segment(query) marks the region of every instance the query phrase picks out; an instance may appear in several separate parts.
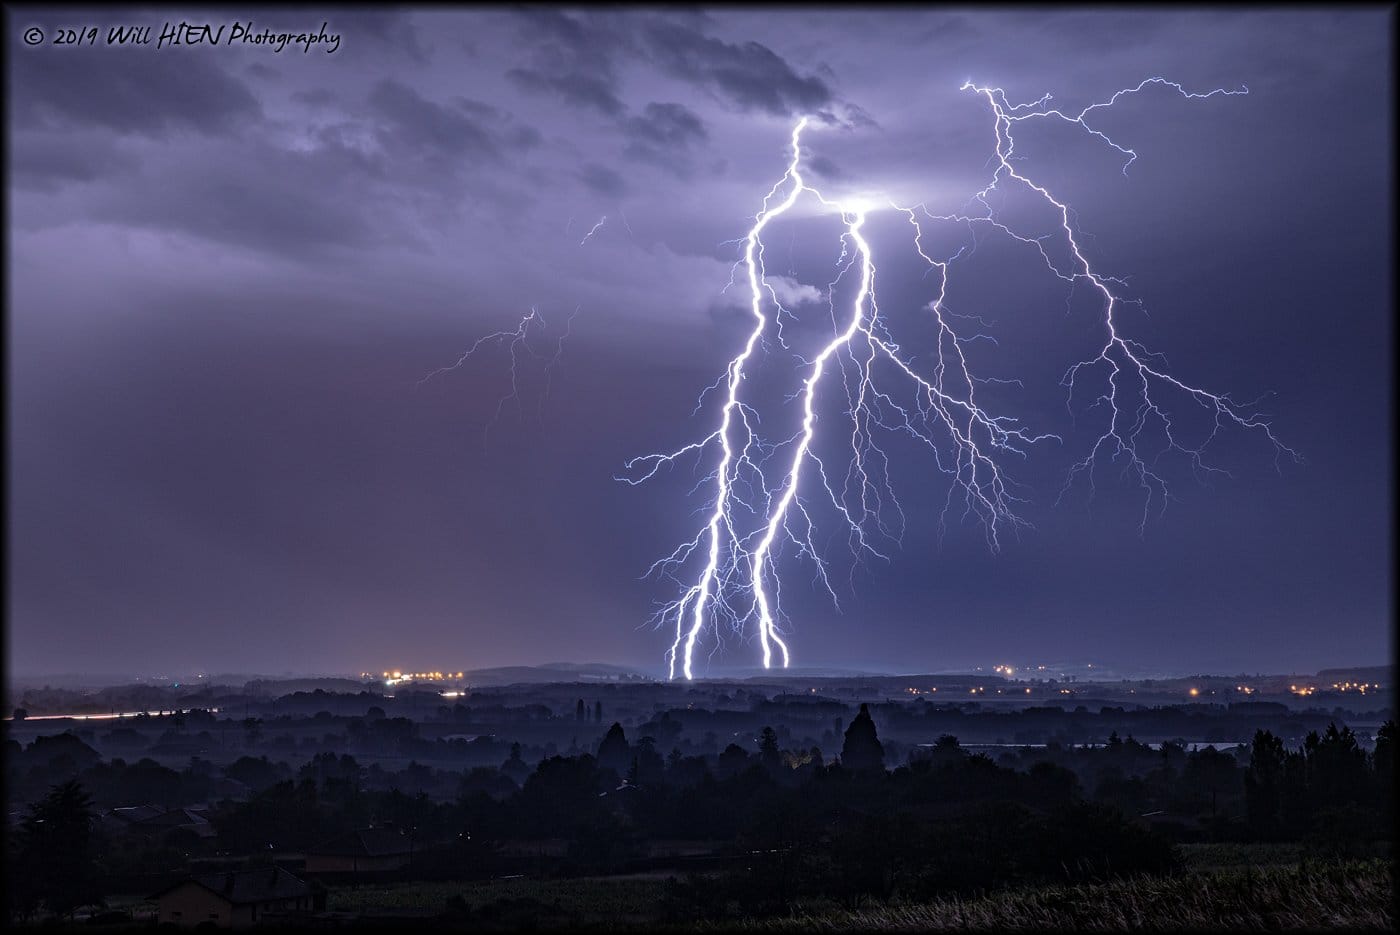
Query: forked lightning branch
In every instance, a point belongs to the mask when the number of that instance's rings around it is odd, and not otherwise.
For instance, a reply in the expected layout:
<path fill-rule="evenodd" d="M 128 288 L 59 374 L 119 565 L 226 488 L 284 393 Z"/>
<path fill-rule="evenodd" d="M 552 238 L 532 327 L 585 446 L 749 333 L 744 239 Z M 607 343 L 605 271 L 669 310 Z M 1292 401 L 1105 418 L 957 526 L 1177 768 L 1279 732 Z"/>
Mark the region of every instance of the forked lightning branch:
<path fill-rule="evenodd" d="M 926 225 L 956 224 L 1020 242 L 1069 288 L 1089 286 L 1100 308 L 1098 352 L 1069 366 L 1062 381 L 1070 400 L 1092 399 L 1098 436 L 1069 471 L 1063 486 L 1092 485 L 1099 462 L 1116 463 L 1143 492 L 1142 522 L 1168 501 L 1169 489 L 1157 466 L 1163 453 L 1183 454 L 1197 474 L 1223 470 L 1205 461 L 1206 448 L 1225 430 L 1261 434 L 1278 456 L 1298 454 L 1280 442 L 1254 404 L 1192 386 L 1167 373 L 1163 362 L 1124 330 L 1115 279 L 1094 271 L 1066 203 L 1032 175 L 1016 152 L 1015 130 L 1031 121 L 1067 121 L 1124 156 L 1124 171 L 1138 155 L 1094 126 L 1094 114 L 1128 95 L 1158 88 L 1195 100 L 1246 94 L 1248 89 L 1193 92 L 1163 78 L 1151 78 L 1075 113 L 1057 109 L 1050 96 L 1013 106 L 1000 88 L 963 85 L 986 100 L 992 119 L 991 178 L 959 214 L 933 215 L 924 206 L 830 201 L 803 174 L 804 117 L 794 126 L 787 170 L 767 194 L 743 242 L 742 265 L 747 283 L 751 324 L 742 345 L 712 388 L 722 392 L 707 435 L 680 447 L 631 459 L 621 480 L 638 485 L 682 460 L 705 465 L 703 521 L 698 531 L 651 567 L 681 589 L 657 612 L 656 623 L 674 634 L 668 654 L 669 676 L 693 678 L 696 652 L 707 640 L 713 652 L 726 630 L 741 637 L 756 634 L 764 667 L 793 660 L 781 605 L 782 578 L 776 560 L 785 548 L 814 566 L 816 578 L 835 600 L 813 506 L 826 501 L 857 554 L 881 555 L 880 544 L 890 539 L 880 517 L 881 504 L 898 506 L 875 430 L 905 434 L 925 446 L 948 488 L 943 514 L 958 509 L 981 524 L 990 550 L 999 550 L 1003 535 L 1021 525 L 1006 462 L 1063 439 L 986 408 L 975 390 L 989 381 L 974 374 L 963 351 L 966 326 L 946 309 L 947 286 L 963 250 L 938 258 L 924 252 Z M 790 399 L 801 408 L 800 427 L 787 438 L 763 437 L 756 402 L 744 394 L 771 337 L 781 343 L 783 308 L 764 267 L 765 231 L 804 198 L 842 219 L 842 258 L 836 282 L 827 291 L 833 330 L 814 356 L 797 359 Z M 876 258 L 862 229 L 871 210 L 899 211 L 908 219 L 917 251 L 936 276 L 937 297 L 927 308 L 937 337 L 934 346 L 911 350 L 894 341 L 879 314 Z M 993 194 L 1017 190 L 1040 201 L 1059 222 L 1049 235 L 1023 231 L 994 208 Z M 1175 427 L 1171 408 L 1184 400 L 1205 412 L 1212 427 L 1200 440 L 1186 441 Z M 844 424 L 821 420 L 818 396 L 844 394 Z M 828 433 L 850 439 L 838 465 L 817 438 Z M 836 285 L 853 276 L 850 299 L 836 304 Z"/>

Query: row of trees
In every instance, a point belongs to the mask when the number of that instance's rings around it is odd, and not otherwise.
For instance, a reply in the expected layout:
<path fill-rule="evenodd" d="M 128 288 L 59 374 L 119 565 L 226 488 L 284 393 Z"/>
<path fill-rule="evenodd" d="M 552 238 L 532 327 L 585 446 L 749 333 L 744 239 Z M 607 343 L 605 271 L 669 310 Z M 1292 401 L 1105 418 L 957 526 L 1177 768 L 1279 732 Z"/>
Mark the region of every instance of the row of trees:
<path fill-rule="evenodd" d="M 1247 806 L 1247 823 L 1252 834 L 1260 840 L 1287 840 L 1312 835 L 1336 845 L 1372 836 L 1377 825 L 1389 829 L 1394 816 L 1393 803 L 1394 763 L 1397 737 L 1394 722 L 1387 722 L 1378 733 L 1372 754 L 1361 748 L 1351 730 L 1330 725 L 1323 734 L 1310 733 L 1298 750 L 1287 750 L 1282 740 L 1263 730 L 1256 733 L 1251 748 L 1249 764 L 1243 779 Z"/>
<path fill-rule="evenodd" d="M 94 833 L 92 800 L 78 782 L 62 782 L 32 808 L 7 851 L 10 912 L 21 919 L 39 910 L 61 915 L 94 900 L 111 875 L 125 869 L 178 871 L 182 860 L 211 851 L 250 855 L 302 850 L 345 831 L 389 823 L 414 836 L 415 875 L 460 878 L 517 870 L 523 842 L 563 841 L 564 853 L 550 864 L 554 872 L 601 873 L 630 867 L 668 840 L 702 842 L 731 868 L 716 885 L 675 884 L 670 901 L 686 914 L 777 911 L 803 895 L 832 894 L 854 905 L 865 899 L 972 891 L 1035 881 L 1095 879 L 1122 873 L 1158 872 L 1174 866 L 1173 839 L 1302 841 L 1327 853 L 1343 853 L 1359 842 L 1389 840 L 1396 732 L 1388 721 L 1369 754 L 1347 728 L 1330 727 L 1291 750 L 1267 730 L 1256 732 L 1246 760 L 1214 750 L 1154 749 L 1126 737 L 1090 751 L 1022 751 L 998 761 L 965 751 L 951 735 L 891 771 L 869 711 L 863 709 L 846 730 L 840 758 L 829 765 L 820 750 L 783 750 L 776 730 L 764 729 L 752 754 L 734 743 L 716 756 L 661 755 L 651 735 L 630 743 L 621 725 L 613 724 L 593 754 L 548 757 L 531 767 L 516 745 L 501 766 L 453 773 L 413 764 L 396 774 L 362 766 L 349 754 L 321 753 L 299 768 L 247 756 L 223 769 L 256 790 L 246 801 L 222 801 L 210 813 L 217 839 L 204 843 L 182 828 L 129 853 Z M 1087 786 L 1073 760 L 1055 761 L 1073 754 L 1097 764 Z M 425 793 L 450 778 L 456 795 L 442 799 Z M 124 782 L 161 775 L 154 769 L 126 769 Z M 97 780 L 115 767 L 97 763 L 82 775 Z"/>

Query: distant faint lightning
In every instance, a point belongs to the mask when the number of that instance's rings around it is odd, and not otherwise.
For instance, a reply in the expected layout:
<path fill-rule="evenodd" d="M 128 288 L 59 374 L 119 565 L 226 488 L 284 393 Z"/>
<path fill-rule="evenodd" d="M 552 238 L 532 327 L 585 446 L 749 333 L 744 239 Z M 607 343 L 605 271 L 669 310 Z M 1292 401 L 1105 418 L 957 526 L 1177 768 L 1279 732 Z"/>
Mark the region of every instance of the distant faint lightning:
<path fill-rule="evenodd" d="M 419 387 L 439 377 L 463 367 L 486 345 L 507 342 L 510 356 L 509 373 L 510 389 L 499 398 L 493 415 L 483 428 L 483 439 L 499 419 L 507 402 L 513 400 L 520 405 L 520 369 L 522 354 L 542 362 L 541 372 L 543 385 L 539 401 L 540 413 L 551 386 L 553 369 L 562 355 L 565 341 L 571 334 L 573 320 L 578 312 L 578 308 L 568 317 L 564 330 L 556 340 L 554 351 L 549 357 L 543 357 L 532 348 L 529 342 L 531 332 L 540 333 L 548 328 L 544 318 L 533 305 L 529 312 L 522 317 L 514 330 L 497 331 L 479 338 L 452 363 L 429 372 L 416 383 Z"/>
<path fill-rule="evenodd" d="M 585 235 L 580 242 L 580 246 L 585 245 L 609 219 L 605 213 L 593 226 Z"/>

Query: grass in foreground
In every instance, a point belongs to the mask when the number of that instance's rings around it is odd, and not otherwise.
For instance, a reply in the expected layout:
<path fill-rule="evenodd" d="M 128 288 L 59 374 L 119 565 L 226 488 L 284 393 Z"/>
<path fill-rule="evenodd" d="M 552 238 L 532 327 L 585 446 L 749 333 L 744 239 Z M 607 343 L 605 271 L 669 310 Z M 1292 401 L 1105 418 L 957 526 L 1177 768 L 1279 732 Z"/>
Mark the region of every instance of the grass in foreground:
<path fill-rule="evenodd" d="M 974 898 L 877 904 L 851 912 L 828 902 L 803 904 L 790 916 L 666 924 L 665 887 L 661 878 L 542 880 L 514 879 L 475 883 L 428 883 L 362 886 L 332 889 L 328 909 L 352 912 L 410 910 L 442 912 L 451 900 L 460 908 L 455 917 L 429 921 L 427 928 L 646 929 L 664 928 L 671 931 L 887 931 L 1043 929 L 1103 931 L 1142 930 L 1389 930 L 1394 926 L 1393 869 L 1388 860 L 1369 860 L 1327 864 L 1312 862 L 1190 870 L 1168 877 L 1144 877 L 1092 885 L 1058 886 L 1010 891 Z"/>
<path fill-rule="evenodd" d="M 327 910 L 361 912 L 375 910 L 443 910 L 451 899 L 459 896 L 471 911 L 497 903 L 537 899 L 558 914 L 586 922 L 604 922 L 610 919 L 654 919 L 656 907 L 664 891 L 664 878 L 595 878 L 544 880 L 520 878 L 475 882 L 371 884 L 332 888 L 328 894 Z"/>
<path fill-rule="evenodd" d="M 1391 930 L 1394 923 L 1394 870 L 1387 860 L 1340 864 L 1231 870 L 1215 873 L 1188 873 L 1162 878 L 1141 878 L 1094 885 L 1055 887 L 1006 893 L 972 899 L 950 899 L 920 904 L 890 904 L 857 911 L 806 912 L 778 919 L 734 921 L 698 929 L 784 931 L 921 931 L 950 929 L 1112 931 L 1332 929 Z"/>

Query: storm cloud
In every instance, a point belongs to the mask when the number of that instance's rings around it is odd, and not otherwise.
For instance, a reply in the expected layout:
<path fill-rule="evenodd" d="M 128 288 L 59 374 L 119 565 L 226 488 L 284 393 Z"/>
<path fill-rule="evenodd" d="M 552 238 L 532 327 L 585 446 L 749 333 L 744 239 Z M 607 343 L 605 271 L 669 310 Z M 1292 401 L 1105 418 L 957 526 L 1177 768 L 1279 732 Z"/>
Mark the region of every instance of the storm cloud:
<path fill-rule="evenodd" d="M 1089 295 L 1054 278 L 1034 246 L 953 222 L 931 226 L 923 247 L 958 256 L 947 307 L 993 339 L 961 344 L 1006 412 L 1065 439 L 1014 468 L 1029 527 L 993 555 L 976 524 L 939 523 L 949 489 L 936 461 L 893 437 L 889 469 L 909 525 L 886 559 L 838 569 L 840 610 L 788 551 L 790 627 L 800 663 L 935 669 L 1034 659 L 1254 671 L 1371 663 L 1386 652 L 1390 589 L 1391 16 L 1387 11 L 525 9 L 256 10 L 257 28 L 341 32 L 338 51 L 232 46 L 155 49 L 23 45 L 27 26 L 180 20 L 163 9 L 34 9 L 9 16 L 10 668 L 19 671 L 352 671 L 453 661 L 458 668 L 570 658 L 659 666 L 669 639 L 645 624 L 675 584 L 643 573 L 694 533 L 704 456 L 636 488 L 615 480 L 629 458 L 702 439 L 716 410 L 711 391 L 753 322 L 739 260 L 747 227 L 787 164 L 794 118 L 809 115 L 802 167 L 827 196 L 961 213 L 989 180 L 996 125 L 968 80 L 1079 109 L 1155 74 L 1197 89 L 1249 86 L 1249 95 L 1199 100 L 1148 91 L 1098 113 L 1096 125 L 1139 155 L 1125 175 L 1120 152 L 1066 126 L 1026 129 L 1017 155 L 1072 205 L 1096 264 L 1129 285 L 1124 325 L 1193 383 L 1265 402 L 1279 436 L 1308 460 L 1280 466 L 1247 439 L 1225 439 L 1208 485 L 1177 463 L 1168 511 L 1141 526 L 1141 496 L 1105 473 L 1097 491 L 1056 497 L 1103 410 L 1065 405 L 1063 369 L 1097 334 Z M 828 287 L 843 262 L 840 219 L 806 202 L 768 238 L 765 259 L 793 341 L 829 332 Z M 922 367 L 935 363 L 926 309 L 938 279 L 918 257 L 906 215 L 871 209 L 881 310 Z M 755 384 L 775 425 L 790 419 L 803 361 L 770 339 Z M 450 366 L 483 336 L 511 332 L 532 308 L 542 323 L 516 367 L 499 338 L 459 368 Z M 736 639 L 717 659 L 747 665 L 754 648 Z"/>

